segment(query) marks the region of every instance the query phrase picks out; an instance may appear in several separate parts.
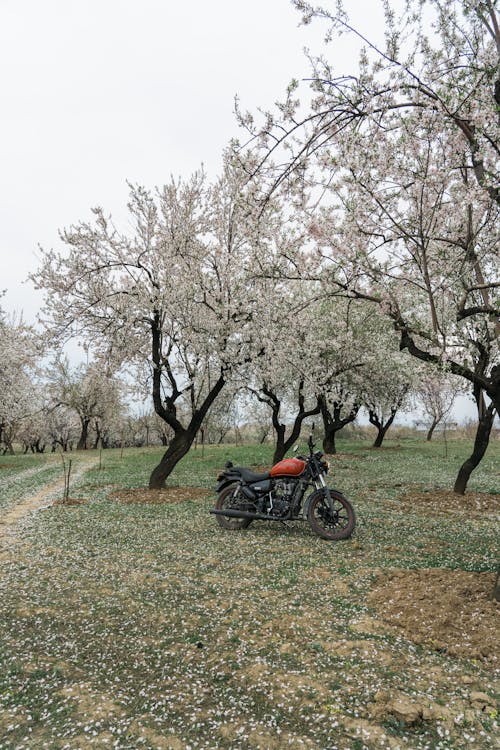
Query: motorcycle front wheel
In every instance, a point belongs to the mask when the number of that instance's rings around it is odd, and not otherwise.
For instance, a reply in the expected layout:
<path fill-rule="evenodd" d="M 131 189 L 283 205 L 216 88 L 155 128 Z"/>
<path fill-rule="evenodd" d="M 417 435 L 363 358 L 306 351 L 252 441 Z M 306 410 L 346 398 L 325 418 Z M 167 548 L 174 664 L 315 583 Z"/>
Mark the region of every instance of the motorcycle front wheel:
<path fill-rule="evenodd" d="M 349 501 L 340 493 L 334 490 L 330 489 L 330 493 L 333 503 L 333 514 L 326 496 L 324 490 L 319 490 L 314 493 L 310 499 L 307 516 L 309 524 L 314 532 L 321 537 L 331 541 L 350 538 L 354 530 L 356 522 L 354 510 Z"/>
<path fill-rule="evenodd" d="M 238 491 L 235 497 L 235 490 L 237 490 L 237 485 L 231 485 L 220 492 L 216 505 L 216 508 L 220 510 L 228 509 L 237 510 L 248 510 L 248 502 L 244 496 Z M 247 528 L 251 524 L 253 519 L 232 517 L 217 514 L 215 517 L 218 524 L 223 528 L 229 530 L 238 530 Z"/>

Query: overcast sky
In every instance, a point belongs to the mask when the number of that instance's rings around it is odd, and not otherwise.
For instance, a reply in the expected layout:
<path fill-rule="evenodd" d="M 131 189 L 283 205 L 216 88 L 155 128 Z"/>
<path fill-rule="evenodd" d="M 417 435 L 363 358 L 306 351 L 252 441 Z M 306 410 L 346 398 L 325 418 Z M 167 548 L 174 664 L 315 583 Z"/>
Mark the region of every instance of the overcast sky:
<path fill-rule="evenodd" d="M 309 65 L 302 48 L 322 53 L 324 28 L 319 25 L 299 26 L 300 17 L 288 0 L 194 0 L 184 3 L 172 0 L 0 0 L 0 290 L 7 290 L 0 303 L 8 312 L 23 312 L 26 321 L 34 321 L 42 299 L 25 279 L 38 266 L 37 246 L 60 248 L 57 230 L 90 217 L 90 207 L 100 205 L 123 225 L 127 195 L 127 180 L 151 187 L 168 182 L 170 175 L 186 177 L 203 164 L 211 178 L 219 171 L 221 152 L 231 138 L 241 136 L 234 114 L 234 96 L 238 95 L 244 109 L 266 108 L 282 97 L 290 78 L 307 78 Z M 353 19 L 372 37 L 382 34 L 381 12 L 372 3 L 344 0 Z M 327 54 L 340 74 L 351 70 L 358 53 L 348 36 L 328 46 Z"/>
<path fill-rule="evenodd" d="M 2 270 L 0 288 L 8 291 L 1 304 L 8 310 L 23 310 L 28 321 L 34 318 L 39 302 L 30 286 L 21 286 L 28 272 L 37 266 L 37 243 L 47 247 L 58 245 L 57 229 L 88 217 L 91 206 L 100 205 L 119 217 L 127 200 L 126 179 L 152 187 L 168 181 L 170 174 L 186 177 L 203 163 L 211 176 L 218 174 L 221 153 L 230 138 L 240 133 L 233 112 L 236 93 L 248 109 L 271 105 L 283 92 L 290 78 L 307 74 L 307 63 L 301 49 L 313 40 L 316 47 L 321 45 L 320 29 L 298 29 L 299 16 L 287 0 L 254 0 L 250 3 L 237 0 L 196 0 L 186 3 L 161 0 L 0 0 L 0 67 L 1 73 L 0 164 L 0 254 Z"/>
<path fill-rule="evenodd" d="M 291 78 L 308 76 L 308 63 L 302 48 L 321 52 L 324 29 L 318 25 L 299 27 L 300 17 L 288 0 L 192 0 L 188 4 L 166 0 L 0 0 L 0 165 L 0 257 L 2 270 L 0 288 L 8 291 L 1 304 L 10 311 L 23 309 L 26 319 L 33 320 L 41 300 L 28 285 L 21 284 L 37 265 L 37 245 L 58 247 L 58 229 L 89 217 L 90 207 L 100 205 L 119 219 L 127 199 L 126 179 L 152 187 L 168 181 L 170 175 L 187 177 L 203 163 L 210 176 L 218 174 L 222 149 L 232 137 L 241 135 L 234 114 L 234 98 L 237 93 L 244 108 L 270 107 L 283 93 Z M 346 36 L 328 49 L 342 71 L 351 68 L 357 54 Z M 377 25 L 376 14 L 357 2 L 348 3 L 370 31 Z"/>

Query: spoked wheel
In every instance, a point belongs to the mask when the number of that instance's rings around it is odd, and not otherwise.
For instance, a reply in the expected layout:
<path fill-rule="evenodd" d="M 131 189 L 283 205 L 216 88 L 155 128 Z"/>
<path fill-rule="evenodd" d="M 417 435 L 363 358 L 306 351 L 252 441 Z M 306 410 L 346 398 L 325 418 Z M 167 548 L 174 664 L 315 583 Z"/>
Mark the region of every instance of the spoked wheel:
<path fill-rule="evenodd" d="M 237 485 L 231 485 L 220 493 L 216 504 L 216 508 L 222 510 L 226 509 L 237 510 L 253 510 L 249 506 L 248 500 L 239 492 Z M 234 530 L 245 529 L 251 524 L 253 519 L 229 517 L 231 516 L 215 515 L 218 525 L 225 529 Z"/>
<path fill-rule="evenodd" d="M 323 490 L 319 490 L 312 495 L 310 502 L 308 512 L 308 521 L 313 531 L 322 538 L 329 540 L 339 540 L 349 538 L 354 530 L 356 521 L 354 510 L 349 501 L 335 490 L 329 490 L 333 501 L 334 512 L 332 513 L 328 500 Z"/>

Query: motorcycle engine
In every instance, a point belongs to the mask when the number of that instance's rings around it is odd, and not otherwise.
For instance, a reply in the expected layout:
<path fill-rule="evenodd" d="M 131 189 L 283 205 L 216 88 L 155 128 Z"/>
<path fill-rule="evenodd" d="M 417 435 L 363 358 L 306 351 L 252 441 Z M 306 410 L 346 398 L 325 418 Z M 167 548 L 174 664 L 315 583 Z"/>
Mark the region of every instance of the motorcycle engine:
<path fill-rule="evenodd" d="M 274 494 L 277 499 L 287 500 L 288 502 L 291 500 L 295 483 L 285 478 L 274 479 L 273 486 Z"/>
<path fill-rule="evenodd" d="M 272 507 L 269 511 L 276 515 L 285 515 L 289 508 L 292 499 L 295 483 L 285 478 L 278 478 L 273 481 L 273 487 L 272 498 L 273 496 Z"/>

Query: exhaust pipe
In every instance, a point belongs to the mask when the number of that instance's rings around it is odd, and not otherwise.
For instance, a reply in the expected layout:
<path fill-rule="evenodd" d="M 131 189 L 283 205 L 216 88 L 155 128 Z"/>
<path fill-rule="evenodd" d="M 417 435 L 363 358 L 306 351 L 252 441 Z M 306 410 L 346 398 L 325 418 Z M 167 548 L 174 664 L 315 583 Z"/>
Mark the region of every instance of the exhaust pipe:
<path fill-rule="evenodd" d="M 289 515 L 285 516 L 276 516 L 260 513 L 252 513 L 247 511 L 214 509 L 210 509 L 210 514 L 221 515 L 236 518 L 244 518 L 256 520 L 278 521 L 291 520 Z"/>

